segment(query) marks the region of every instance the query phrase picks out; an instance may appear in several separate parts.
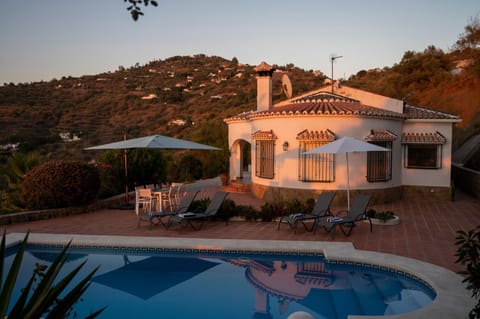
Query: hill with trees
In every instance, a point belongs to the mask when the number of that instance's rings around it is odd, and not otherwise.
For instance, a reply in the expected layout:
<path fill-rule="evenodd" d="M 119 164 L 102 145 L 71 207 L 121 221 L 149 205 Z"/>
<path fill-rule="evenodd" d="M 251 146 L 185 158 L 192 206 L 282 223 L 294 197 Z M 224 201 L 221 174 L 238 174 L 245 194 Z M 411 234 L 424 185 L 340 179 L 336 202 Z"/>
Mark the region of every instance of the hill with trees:
<path fill-rule="evenodd" d="M 223 118 L 256 108 L 256 84 L 254 66 L 239 64 L 236 58 L 229 60 L 219 57 L 210 57 L 200 54 L 195 56 L 180 56 L 154 61 L 142 66 L 138 65 L 128 68 L 121 66 L 114 72 L 82 77 L 64 77 L 58 80 L 15 85 L 11 83 L 0 87 L 0 125 L 3 129 L 0 145 L 19 143 L 20 150 L 24 152 L 35 150 L 44 155 L 51 154 L 57 158 L 90 159 L 93 153 L 82 151 L 84 147 L 120 140 L 126 134 L 128 138 L 159 134 L 188 139 L 221 147 L 226 145 L 226 126 L 223 122 Z M 319 87 L 324 82 L 324 77 L 312 71 L 305 71 L 290 65 L 277 67 L 289 75 L 297 94 Z M 275 99 L 285 98 L 281 92 L 281 80 L 274 81 Z"/>
<path fill-rule="evenodd" d="M 172 180 L 214 176 L 226 168 L 228 161 L 227 127 L 222 119 L 256 108 L 256 84 L 254 66 L 240 63 L 235 57 L 230 60 L 221 57 L 199 54 L 192 56 L 178 56 L 129 67 L 119 66 L 116 71 L 78 77 L 67 76 L 49 81 L 16 84 L 6 83 L 0 87 L 0 126 L 2 130 L 0 137 L 0 200 L 22 202 L 16 198 L 26 172 L 46 159 L 91 162 L 93 158 L 111 166 L 115 163 L 116 182 L 122 182 L 121 155 L 87 151 L 83 148 L 129 138 L 158 134 L 181 138 L 219 147 L 225 151 L 193 155 L 177 151 L 175 156 L 166 152 L 167 158 L 157 158 L 158 154 L 129 154 L 134 176 L 143 176 L 141 182 L 149 182 L 149 176 L 164 180 Z M 399 62 L 393 66 L 361 71 L 342 82 L 347 85 L 391 97 L 402 99 L 411 104 L 460 115 L 463 122 L 456 126 L 454 147 L 458 147 L 468 137 L 480 131 L 480 25 L 478 16 L 470 22 L 449 53 L 430 45 L 422 52 L 407 51 Z M 289 64 L 284 66 L 276 65 L 273 81 L 274 102 L 285 99 L 281 85 L 282 74 L 287 74 L 292 82 L 294 96 L 316 89 L 324 85 L 327 78 L 319 71 L 305 70 Z M 157 167 L 155 173 L 145 171 L 147 157 L 150 163 L 163 163 L 161 172 Z M 195 167 L 195 176 L 185 176 L 180 167 Z M 104 194 L 115 193 L 118 189 L 112 188 Z M 173 175 L 167 177 L 165 171 Z"/>
<path fill-rule="evenodd" d="M 451 51 L 446 53 L 434 46 L 430 46 L 422 52 L 406 51 L 400 62 L 390 67 L 386 67 L 382 69 L 366 70 L 359 71 L 356 75 L 351 76 L 344 84 L 387 96 L 405 100 L 409 104 L 417 105 L 453 114 L 459 115 L 462 121 L 457 127 L 455 134 L 456 140 L 454 147 L 458 147 L 469 136 L 479 132 L 480 128 L 480 21 L 477 16 L 465 28 L 465 32 L 461 35 Z"/>

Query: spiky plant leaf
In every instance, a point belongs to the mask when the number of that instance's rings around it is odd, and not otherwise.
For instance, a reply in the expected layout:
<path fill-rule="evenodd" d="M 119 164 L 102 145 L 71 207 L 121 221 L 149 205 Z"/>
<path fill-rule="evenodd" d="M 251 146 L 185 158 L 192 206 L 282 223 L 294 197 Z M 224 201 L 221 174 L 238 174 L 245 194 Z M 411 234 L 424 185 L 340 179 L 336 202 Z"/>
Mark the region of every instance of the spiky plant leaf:
<path fill-rule="evenodd" d="M 28 237 L 28 232 L 24 239 L 19 248 L 3 285 L 1 288 L 0 297 L 0 318 L 4 318 L 8 309 L 9 303 L 16 281 L 22 261 Z M 3 269 L 3 265 L 5 257 L 5 249 L 6 235 L 6 231 L 4 231 L 1 244 L 0 245 L 0 256 L 2 260 L 1 268 Z M 0 278 L 2 280 L 4 278 Z"/>
<path fill-rule="evenodd" d="M 45 274 L 35 271 L 31 278 L 22 292 L 19 298 L 15 303 L 8 317 L 10 319 L 36 319 L 45 317 L 50 319 L 57 318 L 66 318 L 70 312 L 73 306 L 90 285 L 90 281 L 98 267 L 92 271 L 70 290 L 66 291 L 67 287 L 85 264 L 85 261 L 58 281 L 58 275 L 66 260 L 66 253 L 71 243 L 68 243 L 64 248 L 57 256 Z M 8 308 L 25 250 L 28 237 L 27 233 L 17 252 L 4 284 L 0 292 L 0 318 L 6 317 Z M 6 233 L 4 232 L 0 248 L 1 261 L 0 262 L 0 283 L 2 282 L 4 258 L 5 258 L 5 251 Z M 96 317 L 104 311 L 104 307 L 87 316 L 85 319 L 92 319 Z M 42 279 L 32 293 L 31 292 L 36 276 L 40 276 Z M 66 293 L 62 300 L 60 297 L 62 293 Z"/>
<path fill-rule="evenodd" d="M 12 308 L 9 314 L 9 318 L 19 318 L 23 317 L 24 309 L 25 309 L 25 305 L 28 299 L 28 296 L 32 288 L 33 284 L 35 280 L 36 274 L 34 273 L 24 289 L 23 288 L 21 296 L 17 299 L 17 300 L 15 304 Z"/>

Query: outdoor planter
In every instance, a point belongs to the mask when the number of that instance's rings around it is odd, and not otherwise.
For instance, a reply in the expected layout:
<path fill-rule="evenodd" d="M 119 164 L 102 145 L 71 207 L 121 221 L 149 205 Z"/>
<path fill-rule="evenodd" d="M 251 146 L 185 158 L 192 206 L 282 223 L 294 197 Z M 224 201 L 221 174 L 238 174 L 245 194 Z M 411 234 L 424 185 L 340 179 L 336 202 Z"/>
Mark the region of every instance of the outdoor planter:
<path fill-rule="evenodd" d="M 377 212 L 373 209 L 371 209 L 367 211 L 367 216 L 369 216 L 372 223 L 372 224 L 377 225 L 397 225 L 399 222 L 399 217 L 395 215 L 392 211 L 387 211 Z M 365 220 L 366 223 L 369 220 Z"/>
<path fill-rule="evenodd" d="M 394 215 L 391 219 L 386 220 L 374 218 L 371 218 L 371 220 L 372 224 L 377 225 L 397 225 L 399 222 L 400 221 L 398 216 Z M 367 221 L 368 223 L 368 220 Z"/>

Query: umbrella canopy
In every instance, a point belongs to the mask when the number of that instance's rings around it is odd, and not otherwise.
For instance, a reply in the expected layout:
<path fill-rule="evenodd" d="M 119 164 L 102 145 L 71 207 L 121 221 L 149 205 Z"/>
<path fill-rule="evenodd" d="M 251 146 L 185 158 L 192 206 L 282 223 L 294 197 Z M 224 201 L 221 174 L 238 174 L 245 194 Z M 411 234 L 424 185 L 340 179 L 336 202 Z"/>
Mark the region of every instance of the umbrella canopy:
<path fill-rule="evenodd" d="M 160 149 L 183 150 L 221 150 L 221 149 L 211 146 L 190 141 L 159 135 L 152 135 L 143 137 L 130 139 L 125 139 L 121 141 L 85 148 L 85 150 L 125 150 L 124 155 L 125 185 L 125 198 L 127 205 L 129 201 L 128 192 L 128 167 L 126 149 Z"/>
<path fill-rule="evenodd" d="M 215 147 L 190 141 L 159 135 L 152 135 L 138 138 L 129 139 L 117 142 L 91 147 L 86 148 L 86 150 L 107 150 L 130 149 L 172 149 L 195 150 L 221 150 Z"/>
<path fill-rule="evenodd" d="M 390 149 L 382 147 L 350 137 L 343 137 L 339 139 L 316 148 L 306 152 L 303 154 L 316 154 L 320 153 L 339 154 L 344 153 L 346 154 L 347 168 L 347 203 L 348 211 L 350 208 L 350 195 L 349 174 L 349 170 L 348 153 L 359 152 L 382 151 L 391 151 Z"/>

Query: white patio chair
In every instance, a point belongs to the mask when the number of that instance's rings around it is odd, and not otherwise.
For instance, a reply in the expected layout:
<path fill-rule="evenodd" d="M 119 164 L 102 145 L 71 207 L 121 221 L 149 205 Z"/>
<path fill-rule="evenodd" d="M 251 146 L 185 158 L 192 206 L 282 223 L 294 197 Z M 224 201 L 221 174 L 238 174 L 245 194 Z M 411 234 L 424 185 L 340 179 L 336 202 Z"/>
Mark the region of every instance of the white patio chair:
<path fill-rule="evenodd" d="M 147 188 L 140 188 L 136 190 L 136 200 L 135 209 L 138 220 L 137 227 L 138 227 L 144 215 L 146 215 L 150 213 L 152 209 L 152 194 L 151 189 Z"/>

